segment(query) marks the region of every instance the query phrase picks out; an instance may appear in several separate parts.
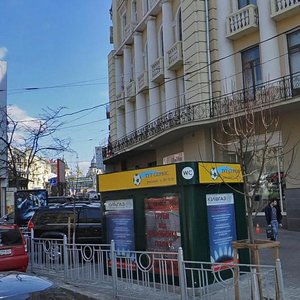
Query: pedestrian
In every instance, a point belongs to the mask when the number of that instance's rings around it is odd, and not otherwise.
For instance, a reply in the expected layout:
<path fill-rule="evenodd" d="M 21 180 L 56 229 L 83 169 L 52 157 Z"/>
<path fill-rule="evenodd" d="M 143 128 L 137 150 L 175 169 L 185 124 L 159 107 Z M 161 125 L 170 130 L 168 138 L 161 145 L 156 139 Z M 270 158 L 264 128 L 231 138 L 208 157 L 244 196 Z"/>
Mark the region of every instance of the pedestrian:
<path fill-rule="evenodd" d="M 268 226 L 272 228 L 273 234 L 272 238 L 270 239 L 276 241 L 278 238 L 278 232 L 279 226 L 282 227 L 282 222 L 281 224 L 282 219 L 282 215 L 276 198 L 272 198 L 269 203 L 265 208 L 264 211 L 265 211 L 265 215 Z"/>

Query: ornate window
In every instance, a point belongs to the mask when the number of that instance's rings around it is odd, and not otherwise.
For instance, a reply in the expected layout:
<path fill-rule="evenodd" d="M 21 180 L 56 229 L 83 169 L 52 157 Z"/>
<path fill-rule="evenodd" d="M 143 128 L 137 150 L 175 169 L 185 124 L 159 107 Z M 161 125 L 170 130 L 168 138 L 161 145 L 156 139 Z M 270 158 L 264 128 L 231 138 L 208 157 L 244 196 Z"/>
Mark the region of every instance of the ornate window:
<path fill-rule="evenodd" d="M 287 36 L 288 44 L 289 64 L 290 68 L 291 80 L 293 95 L 299 95 L 300 93 L 300 30 L 299 30 L 292 33 L 291 33 Z"/>
<path fill-rule="evenodd" d="M 262 83 L 262 73 L 261 68 L 259 48 L 258 46 L 255 46 L 251 48 L 246 50 L 241 53 L 242 59 L 243 84 L 245 92 L 245 95 L 246 99 L 249 98 L 253 98 L 258 85 Z"/>
<path fill-rule="evenodd" d="M 251 4 L 257 5 L 257 0 L 238 0 L 238 8 L 240 9 L 250 4 Z"/>

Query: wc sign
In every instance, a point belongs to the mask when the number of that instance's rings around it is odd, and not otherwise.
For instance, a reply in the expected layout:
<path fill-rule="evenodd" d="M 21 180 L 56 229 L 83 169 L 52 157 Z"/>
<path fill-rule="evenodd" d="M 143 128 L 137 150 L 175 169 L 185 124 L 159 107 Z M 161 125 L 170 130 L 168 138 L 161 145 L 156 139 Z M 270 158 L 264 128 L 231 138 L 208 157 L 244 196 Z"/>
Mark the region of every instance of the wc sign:
<path fill-rule="evenodd" d="M 194 176 L 194 170 L 190 167 L 186 167 L 182 169 L 182 176 L 184 179 L 189 180 L 193 178 Z"/>

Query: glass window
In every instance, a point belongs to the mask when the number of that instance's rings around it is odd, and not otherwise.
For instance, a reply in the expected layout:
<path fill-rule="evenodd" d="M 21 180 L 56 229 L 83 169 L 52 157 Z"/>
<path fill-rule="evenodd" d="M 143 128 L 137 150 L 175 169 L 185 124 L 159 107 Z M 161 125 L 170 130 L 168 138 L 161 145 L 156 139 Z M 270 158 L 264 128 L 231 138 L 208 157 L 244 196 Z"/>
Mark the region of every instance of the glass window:
<path fill-rule="evenodd" d="M 172 252 L 177 251 L 179 247 L 181 247 L 180 221 L 179 212 L 179 199 L 177 195 L 167 196 L 148 198 L 144 198 L 145 208 L 146 232 L 145 232 L 147 240 L 147 251 Z"/>
<path fill-rule="evenodd" d="M 177 39 L 178 41 L 182 41 L 182 19 L 181 10 L 180 8 L 177 14 L 177 25 L 176 23 L 177 31 L 176 29 L 177 33 L 176 33 L 177 35 Z"/>
<path fill-rule="evenodd" d="M 137 17 L 137 4 L 135 0 L 132 1 L 132 7 L 131 5 L 132 9 L 132 19 L 133 23 L 137 22 L 138 18 Z"/>
<path fill-rule="evenodd" d="M 300 93 L 300 30 L 298 30 L 288 35 L 288 45 L 289 61 L 291 77 L 292 77 L 291 81 L 292 85 L 293 95 L 299 95 Z"/>
<path fill-rule="evenodd" d="M 1 229 L 0 232 L 0 246 L 7 246 L 18 245 L 22 245 L 23 243 L 23 241 L 20 233 L 19 230 L 15 229 Z"/>
<path fill-rule="evenodd" d="M 262 83 L 262 74 L 261 70 L 260 57 L 259 48 L 260 47 L 256 46 L 242 52 L 242 62 L 243 82 L 245 93 L 251 98 L 253 98 L 256 89 L 258 84 Z"/>
<path fill-rule="evenodd" d="M 161 26 L 159 34 L 159 54 L 160 56 L 164 56 L 164 51 L 163 36 L 163 29 Z"/>
<path fill-rule="evenodd" d="M 250 4 L 258 5 L 257 4 L 257 0 L 238 0 L 238 5 L 239 9 L 240 9 Z"/>

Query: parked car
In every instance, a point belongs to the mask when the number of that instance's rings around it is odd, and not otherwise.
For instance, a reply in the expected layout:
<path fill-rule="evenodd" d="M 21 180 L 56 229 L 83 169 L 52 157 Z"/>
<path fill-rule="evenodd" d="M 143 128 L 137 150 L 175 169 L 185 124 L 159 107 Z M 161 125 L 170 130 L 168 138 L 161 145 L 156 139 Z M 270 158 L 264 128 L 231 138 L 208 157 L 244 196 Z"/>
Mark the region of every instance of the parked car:
<path fill-rule="evenodd" d="M 46 299 L 45 297 L 31 298 L 32 295 L 36 295 L 40 296 L 45 295 L 40 292 L 41 291 L 49 290 L 53 286 L 52 282 L 46 279 L 31 275 L 23 273 L 13 271 L 11 272 L 0 272 L 0 299 L 14 300 L 19 299 L 17 300 L 38 299 Z M 49 299 L 55 299 L 54 297 L 52 298 L 46 298 Z"/>
<path fill-rule="evenodd" d="M 22 233 L 19 228 L 16 224 L 10 225 L 12 224 L 1 224 L 0 227 L 0 271 L 10 271 L 14 270 L 22 272 L 26 272 L 28 264 L 28 260 L 27 247 L 25 239 Z"/>
<path fill-rule="evenodd" d="M 68 196 L 48 196 L 47 201 L 48 205 L 59 204 L 72 203 L 74 199 L 72 198 L 74 197 Z"/>
<path fill-rule="evenodd" d="M 37 210 L 34 215 L 28 223 L 28 230 L 33 229 L 35 238 L 61 238 L 65 235 L 67 236 L 69 242 L 73 242 L 73 235 L 75 235 L 75 243 L 88 244 L 103 243 L 102 220 L 102 209 L 100 204 L 69 204 L 56 206 L 42 207 Z"/>

